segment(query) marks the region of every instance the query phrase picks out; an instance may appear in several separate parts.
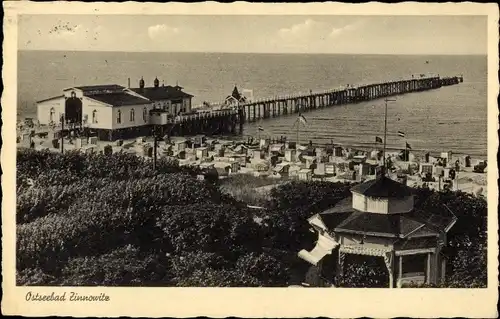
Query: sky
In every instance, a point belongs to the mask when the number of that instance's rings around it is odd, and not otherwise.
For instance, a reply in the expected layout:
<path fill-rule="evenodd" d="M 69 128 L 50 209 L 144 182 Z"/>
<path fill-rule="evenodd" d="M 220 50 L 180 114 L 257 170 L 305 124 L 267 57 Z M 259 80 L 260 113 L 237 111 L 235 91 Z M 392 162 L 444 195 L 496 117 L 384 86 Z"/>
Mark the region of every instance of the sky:
<path fill-rule="evenodd" d="M 284 15 L 280 16 L 176 15 L 151 16 L 141 15 L 24 15 L 19 17 L 18 32 L 19 50 L 127 51 L 184 52 L 300 53 L 380 54 L 487 54 L 487 16 L 481 16 L 296 16 Z"/>

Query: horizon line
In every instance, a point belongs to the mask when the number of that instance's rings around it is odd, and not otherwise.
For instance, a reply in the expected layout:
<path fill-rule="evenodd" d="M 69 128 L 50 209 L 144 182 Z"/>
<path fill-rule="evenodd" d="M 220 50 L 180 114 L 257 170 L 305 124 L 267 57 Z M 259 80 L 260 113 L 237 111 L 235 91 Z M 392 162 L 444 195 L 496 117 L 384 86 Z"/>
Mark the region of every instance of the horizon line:
<path fill-rule="evenodd" d="M 349 52 L 345 53 L 341 52 L 241 52 L 219 51 L 139 51 L 129 50 L 131 51 L 123 50 L 75 50 L 49 49 L 51 50 L 43 49 L 18 49 L 17 52 L 90 52 L 101 53 L 103 52 L 110 53 L 183 53 L 218 54 L 263 54 L 286 55 L 362 55 L 387 55 L 392 56 L 396 55 L 413 56 L 487 56 L 487 53 L 371 53 Z"/>

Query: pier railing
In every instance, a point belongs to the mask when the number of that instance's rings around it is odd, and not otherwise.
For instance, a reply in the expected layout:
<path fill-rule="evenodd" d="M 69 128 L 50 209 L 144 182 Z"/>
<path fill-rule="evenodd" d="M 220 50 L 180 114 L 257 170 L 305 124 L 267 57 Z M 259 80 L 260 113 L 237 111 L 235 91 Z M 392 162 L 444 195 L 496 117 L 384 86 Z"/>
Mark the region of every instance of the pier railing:
<path fill-rule="evenodd" d="M 239 107 L 243 114 L 245 121 L 251 122 L 263 119 L 275 117 L 292 113 L 306 112 L 312 110 L 331 106 L 371 100 L 397 95 L 435 89 L 445 86 L 457 84 L 463 82 L 463 76 L 444 77 L 420 75 L 419 77 L 414 76 L 411 78 L 387 82 L 361 85 L 347 85 L 343 87 L 317 92 L 311 92 L 304 94 L 292 94 L 263 99 L 256 100 L 249 103 L 240 104 Z"/>
<path fill-rule="evenodd" d="M 238 123 L 241 129 L 244 122 L 253 122 L 258 120 L 276 117 L 288 114 L 303 112 L 344 104 L 355 103 L 382 98 L 390 96 L 435 89 L 445 86 L 457 84 L 463 82 L 463 76 L 441 77 L 437 75 L 426 75 L 412 76 L 412 78 L 380 83 L 357 85 L 350 85 L 325 91 L 293 94 L 284 95 L 271 98 L 257 100 L 235 106 L 227 106 L 222 103 L 218 104 L 218 108 L 207 108 L 193 109 L 192 113 L 179 115 L 172 117 L 168 116 L 160 111 L 152 112 L 149 124 L 174 127 L 172 134 L 208 134 L 234 132 Z M 29 128 L 37 132 L 44 131 L 56 131 L 61 128 L 59 125 L 54 127 L 42 127 Z M 93 127 L 87 123 L 82 126 Z"/>
<path fill-rule="evenodd" d="M 159 125 L 172 124 L 182 123 L 201 120 L 214 118 L 221 117 L 225 117 L 233 115 L 237 115 L 239 111 L 233 107 L 229 109 L 213 110 L 198 110 L 191 114 L 183 114 L 171 117 L 165 117 L 160 120 L 155 120 L 156 114 L 151 115 L 152 119 L 151 124 L 159 124 Z M 155 121 L 160 121 L 158 123 Z"/>

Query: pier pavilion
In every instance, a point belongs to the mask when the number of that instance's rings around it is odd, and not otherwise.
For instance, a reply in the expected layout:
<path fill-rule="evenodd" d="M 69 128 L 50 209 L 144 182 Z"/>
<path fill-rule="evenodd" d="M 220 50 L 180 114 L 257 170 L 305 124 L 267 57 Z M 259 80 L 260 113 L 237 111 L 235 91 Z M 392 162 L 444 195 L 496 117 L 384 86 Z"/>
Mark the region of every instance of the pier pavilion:
<path fill-rule="evenodd" d="M 335 278 L 325 278 L 341 285 L 346 254 L 364 255 L 383 259 L 388 273 L 388 288 L 400 287 L 408 282 L 435 284 L 442 282 L 445 277 L 446 256 L 442 251 L 447 241 L 445 237 L 456 221 L 456 217 L 443 206 L 442 214 L 433 214 L 415 209 L 412 189 L 382 174 L 376 179 L 354 186 L 351 190 L 352 195 L 339 203 L 334 207 L 311 217 L 308 221 L 318 236 L 316 246 L 311 251 L 301 250 L 298 256 L 317 268 L 315 282 L 321 286 L 321 274 L 324 273 L 323 265 L 336 265 Z"/>

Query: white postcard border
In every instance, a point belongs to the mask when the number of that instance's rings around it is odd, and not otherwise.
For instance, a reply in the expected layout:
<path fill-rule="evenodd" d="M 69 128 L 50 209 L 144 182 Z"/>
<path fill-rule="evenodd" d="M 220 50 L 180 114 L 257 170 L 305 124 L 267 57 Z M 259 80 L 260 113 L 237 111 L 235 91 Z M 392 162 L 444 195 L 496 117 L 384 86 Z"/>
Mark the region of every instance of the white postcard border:
<path fill-rule="evenodd" d="M 41 3 L 8 1 L 3 3 L 5 12 L 4 23 L 4 64 L 2 74 L 5 88 L 2 97 L 2 130 L 3 148 L 1 153 L 3 198 L 2 205 L 3 256 L 2 261 L 3 288 L 2 313 L 7 314 L 32 315 L 107 316 L 190 317 L 197 316 L 220 317 L 232 316 L 243 317 L 314 317 L 318 316 L 337 317 L 392 317 L 397 316 L 420 317 L 472 317 L 476 318 L 497 317 L 496 305 L 498 298 L 498 199 L 496 154 L 498 150 L 498 114 L 497 99 L 499 88 L 497 75 L 498 67 L 498 4 L 454 3 L 433 4 L 419 3 L 382 4 L 373 2 L 360 5 L 333 3 L 285 4 L 253 4 L 241 2 L 226 4 L 211 2 L 191 4 L 178 3 L 164 4 L 142 3 L 88 3 L 66 2 Z M 120 288 L 100 287 L 86 288 L 56 287 L 15 287 L 15 158 L 16 150 L 15 139 L 17 74 L 17 17 L 21 14 L 160 14 L 289 15 L 324 15 L 328 13 L 334 15 L 488 15 L 488 238 L 488 288 L 482 289 L 362 289 L 232 288 Z M 54 291 L 58 293 L 100 294 L 104 293 L 110 296 L 110 301 L 89 303 L 81 302 L 26 302 L 25 297 L 29 291 L 48 293 Z"/>

